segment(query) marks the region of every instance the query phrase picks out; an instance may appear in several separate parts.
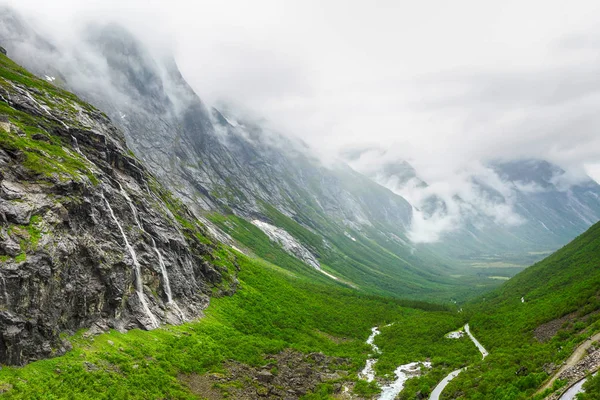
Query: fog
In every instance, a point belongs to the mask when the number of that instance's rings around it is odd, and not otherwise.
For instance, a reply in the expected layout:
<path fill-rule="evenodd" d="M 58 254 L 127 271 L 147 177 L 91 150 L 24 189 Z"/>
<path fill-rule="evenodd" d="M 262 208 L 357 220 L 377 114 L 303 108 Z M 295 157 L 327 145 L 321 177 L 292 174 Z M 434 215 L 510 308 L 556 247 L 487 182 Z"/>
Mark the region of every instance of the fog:
<path fill-rule="evenodd" d="M 519 224 L 520 216 L 512 211 L 511 199 L 514 187 L 500 180 L 487 165 L 492 160 L 544 159 L 560 165 L 567 173 L 555 179 L 563 190 L 589 176 L 600 182 L 600 74 L 600 3 L 593 1 L 508 1 L 497 3 L 474 1 L 428 1 L 416 2 L 380 1 L 202 1 L 88 1 L 60 0 L 49 2 L 23 0 L 8 2 L 59 41 L 76 47 L 80 28 L 89 22 L 119 21 L 144 40 L 154 51 L 173 54 L 186 79 L 205 102 L 212 104 L 226 103 L 267 119 L 274 130 L 305 140 L 323 160 L 335 160 L 343 149 L 383 148 L 353 165 L 363 172 L 375 171 L 387 162 L 407 160 L 429 186 L 425 189 L 390 181 L 380 182 L 408 199 L 418 209 L 430 195 L 445 199 L 450 210 L 443 215 L 422 216 L 416 209 L 413 236 L 414 241 L 436 241 L 441 233 L 458 228 L 467 211 L 451 201 L 458 196 L 500 224 Z M 472 183 L 474 176 L 492 183 L 506 198 L 502 204 L 488 200 Z M 538 190 L 524 183 L 519 183 L 523 190 Z"/>

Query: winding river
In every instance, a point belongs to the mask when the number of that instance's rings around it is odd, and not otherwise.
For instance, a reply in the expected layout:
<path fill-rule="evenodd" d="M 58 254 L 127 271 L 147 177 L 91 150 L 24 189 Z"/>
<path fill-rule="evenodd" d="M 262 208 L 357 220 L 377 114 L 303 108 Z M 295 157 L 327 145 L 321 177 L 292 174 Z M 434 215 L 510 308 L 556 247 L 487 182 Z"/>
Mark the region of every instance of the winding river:
<path fill-rule="evenodd" d="M 406 381 L 411 378 L 419 375 L 422 367 L 431 368 L 431 362 L 412 362 L 412 363 L 401 365 L 395 370 L 396 380 L 389 384 L 381 387 L 381 393 L 378 400 L 393 400 L 402 390 Z M 435 388 L 430 395 L 430 400 L 438 400 L 441 394 L 450 381 L 460 374 L 467 367 L 450 372 Z M 378 361 L 374 357 L 366 361 L 365 368 L 359 373 L 359 377 L 371 383 L 375 378 L 374 364 Z M 373 351 L 372 356 L 382 352 L 374 342 L 375 337 L 380 334 L 379 327 L 373 327 L 366 343 L 370 345 Z M 482 355 L 482 359 L 485 359 L 489 354 L 483 346 L 472 334 L 467 323 L 463 329 L 478 349 Z M 461 335 L 450 336 L 458 339 Z M 564 398 L 565 400 L 572 399 L 572 397 L 568 398 Z"/>

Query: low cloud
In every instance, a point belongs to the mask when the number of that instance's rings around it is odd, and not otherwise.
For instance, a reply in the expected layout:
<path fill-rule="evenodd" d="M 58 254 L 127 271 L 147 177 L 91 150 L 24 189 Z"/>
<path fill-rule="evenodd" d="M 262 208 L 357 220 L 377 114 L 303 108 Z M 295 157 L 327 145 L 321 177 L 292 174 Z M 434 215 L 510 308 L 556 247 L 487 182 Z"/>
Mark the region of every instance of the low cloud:
<path fill-rule="evenodd" d="M 505 2 L 492 5 L 476 1 L 407 3 L 384 0 L 374 4 L 333 0 L 328 2 L 228 1 L 211 3 L 105 0 L 101 2 L 15 0 L 7 2 L 22 12 L 61 49 L 61 56 L 46 61 L 71 69 L 71 84 L 82 89 L 88 84 L 85 77 L 95 73 L 94 90 L 111 90 L 110 96 L 124 95 L 93 51 L 87 51 L 82 29 L 91 21 L 102 24 L 113 20 L 126 26 L 157 55 L 173 54 L 186 79 L 208 105 L 227 104 L 247 114 L 264 117 L 267 131 L 281 132 L 310 144 L 312 153 L 330 165 L 347 148 L 386 149 L 361 159 L 357 169 L 373 176 L 386 163 L 407 160 L 427 185 L 424 189 L 417 178 L 410 182 L 381 182 L 406 198 L 416 207 L 412 237 L 416 241 L 436 241 L 442 234 L 460 228 L 468 215 L 477 214 L 501 224 L 514 225 L 522 221 L 511 205 L 515 190 L 534 194 L 546 189 L 533 182 L 506 181 L 489 168 L 490 162 L 523 159 L 545 159 L 566 170 L 552 181 L 561 191 L 586 180 L 588 175 L 600 180 L 600 113 L 600 79 L 597 72 L 600 67 L 600 2 L 584 1 L 566 7 L 560 1 Z M 17 51 L 39 57 L 47 56 L 24 44 Z M 426 209 L 431 200 L 446 204 L 441 212 Z M 165 88 L 177 102 L 176 88 Z M 483 181 L 491 190 L 481 189 Z"/>

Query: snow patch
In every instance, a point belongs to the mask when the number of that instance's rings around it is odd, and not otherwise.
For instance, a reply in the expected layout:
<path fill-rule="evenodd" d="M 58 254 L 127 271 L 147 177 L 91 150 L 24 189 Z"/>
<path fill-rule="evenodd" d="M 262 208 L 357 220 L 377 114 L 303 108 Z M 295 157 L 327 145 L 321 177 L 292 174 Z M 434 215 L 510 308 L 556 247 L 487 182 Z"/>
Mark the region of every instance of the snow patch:
<path fill-rule="evenodd" d="M 54 82 L 56 78 L 52 76 L 44 75 L 46 76 L 44 76 L 47 81 L 50 82 Z"/>
<path fill-rule="evenodd" d="M 325 275 L 335 280 L 339 280 L 340 279 L 322 269 L 319 262 L 312 253 L 284 229 L 274 226 L 266 222 L 258 220 L 253 220 L 252 224 L 256 226 L 268 236 L 270 240 L 276 242 L 288 253 L 296 257 Z"/>
<path fill-rule="evenodd" d="M 356 239 L 347 232 L 345 230 L 344 235 L 353 241 L 356 242 Z"/>

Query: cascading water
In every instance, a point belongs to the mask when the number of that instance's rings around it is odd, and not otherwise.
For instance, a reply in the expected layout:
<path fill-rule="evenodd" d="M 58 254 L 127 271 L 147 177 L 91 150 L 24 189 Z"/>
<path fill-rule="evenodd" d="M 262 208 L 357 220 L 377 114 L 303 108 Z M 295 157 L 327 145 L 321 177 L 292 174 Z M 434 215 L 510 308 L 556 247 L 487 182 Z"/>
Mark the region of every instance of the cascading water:
<path fill-rule="evenodd" d="M 431 362 L 412 362 L 398 367 L 395 371 L 396 380 L 389 384 L 381 388 L 381 393 L 378 400 L 392 400 L 396 398 L 398 394 L 402 391 L 407 380 L 420 375 L 422 367 L 431 368 Z"/>
<path fill-rule="evenodd" d="M 367 382 L 371 382 L 374 380 L 375 376 L 374 366 L 377 360 L 378 359 L 368 359 L 366 362 L 365 368 L 359 373 L 359 377 L 366 380 Z M 368 338 L 366 342 L 368 344 L 372 347 L 374 354 L 380 353 L 378 346 L 374 344 L 375 335 L 376 336 L 380 334 L 378 327 L 374 327 L 371 329 L 372 333 Z"/>
<path fill-rule="evenodd" d="M 159 322 L 150 310 L 147 302 L 144 295 L 143 291 L 143 287 L 141 274 L 141 270 L 136 254 L 134 250 L 130 244 L 121 225 L 115 215 L 113 210 L 108 201 L 102 193 L 102 198 L 103 198 L 112 218 L 117 225 L 124 240 L 126 248 L 127 248 L 132 258 L 134 265 L 135 278 L 135 282 L 136 292 L 142 306 L 146 314 L 151 321 L 154 328 L 159 326 Z"/>
<path fill-rule="evenodd" d="M 158 257 L 162 275 L 163 275 L 163 282 L 164 290 L 168 300 L 167 305 L 172 306 L 176 309 L 182 322 L 186 321 L 183 313 L 176 303 L 173 300 L 167 269 L 161 254 L 156 245 L 154 238 L 151 238 L 152 242 L 153 248 Z"/>
<path fill-rule="evenodd" d="M 401 392 L 404 387 L 404 384 L 408 379 L 419 375 L 421 371 L 421 367 L 431 368 L 431 362 L 415 362 L 399 366 L 395 371 L 396 379 L 388 385 L 381 387 L 381 393 L 378 399 L 381 400 L 390 400 L 395 399 L 397 395 Z M 378 359 L 371 358 L 366 361 L 365 367 L 359 374 L 359 378 L 371 383 L 375 378 L 374 366 Z M 370 345 L 373 351 L 372 355 L 377 354 L 381 354 L 381 350 L 379 348 L 374 342 L 375 337 L 381 333 L 378 327 L 373 327 L 371 330 L 371 334 L 365 342 Z M 390 327 L 395 323 L 391 323 L 384 326 L 385 327 Z"/>
<path fill-rule="evenodd" d="M 167 296 L 167 305 L 171 306 L 177 311 L 182 322 L 186 321 L 183 313 L 176 303 L 173 301 L 169 278 L 167 269 L 161 254 L 156 245 L 155 239 L 151 237 L 153 249 L 158 256 L 159 264 L 161 272 L 163 279 L 163 286 L 165 293 Z M 142 226 L 138 217 L 138 212 L 129 196 L 117 181 L 120 191 L 121 195 L 125 198 L 128 203 L 133 215 L 135 221 L 139 229 L 143 232 L 145 232 Z"/>
<path fill-rule="evenodd" d="M 3 294 L 5 303 L 8 304 L 9 300 L 8 292 L 7 291 L 7 287 L 5 279 L 3 275 L 0 275 L 1 281 L 2 279 L 3 290 Z"/>

